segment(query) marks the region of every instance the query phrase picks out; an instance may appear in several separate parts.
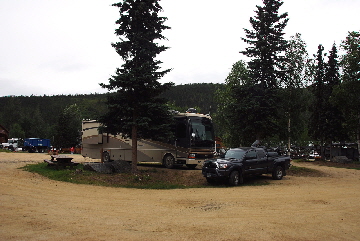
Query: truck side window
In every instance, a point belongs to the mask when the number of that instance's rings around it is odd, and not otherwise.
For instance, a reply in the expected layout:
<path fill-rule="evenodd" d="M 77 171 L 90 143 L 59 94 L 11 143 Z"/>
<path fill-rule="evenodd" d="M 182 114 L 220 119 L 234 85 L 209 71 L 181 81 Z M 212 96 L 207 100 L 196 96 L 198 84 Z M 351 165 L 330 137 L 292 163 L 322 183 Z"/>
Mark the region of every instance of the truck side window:
<path fill-rule="evenodd" d="M 257 150 L 258 159 L 259 158 L 265 158 L 266 156 L 265 152 L 262 150 Z"/>
<path fill-rule="evenodd" d="M 256 159 L 256 154 L 255 150 L 250 150 L 250 151 L 246 153 L 246 157 L 244 158 L 249 159 Z"/>

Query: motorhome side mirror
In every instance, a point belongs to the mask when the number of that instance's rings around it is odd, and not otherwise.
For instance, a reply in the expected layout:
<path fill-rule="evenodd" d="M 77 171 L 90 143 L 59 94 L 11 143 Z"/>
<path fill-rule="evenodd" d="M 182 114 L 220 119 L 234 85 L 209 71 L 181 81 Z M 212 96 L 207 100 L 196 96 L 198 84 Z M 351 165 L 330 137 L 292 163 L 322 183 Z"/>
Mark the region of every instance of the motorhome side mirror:
<path fill-rule="evenodd" d="M 220 148 L 219 153 L 220 158 L 225 158 L 226 150 L 222 149 L 221 150 Z"/>

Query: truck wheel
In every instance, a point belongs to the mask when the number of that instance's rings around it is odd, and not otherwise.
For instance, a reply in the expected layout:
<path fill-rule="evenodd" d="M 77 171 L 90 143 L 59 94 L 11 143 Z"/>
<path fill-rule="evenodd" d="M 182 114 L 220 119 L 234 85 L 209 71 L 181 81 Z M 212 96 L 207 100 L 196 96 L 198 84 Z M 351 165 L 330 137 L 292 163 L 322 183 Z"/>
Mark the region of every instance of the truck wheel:
<path fill-rule="evenodd" d="M 110 154 L 108 152 L 104 152 L 103 155 L 103 161 L 106 162 L 110 162 L 111 161 L 110 158 Z"/>
<path fill-rule="evenodd" d="M 230 173 L 229 180 L 229 185 L 234 186 L 238 186 L 238 185 L 243 183 L 243 178 L 242 173 L 241 175 L 239 171 L 234 171 Z"/>
<path fill-rule="evenodd" d="M 207 182 L 210 184 L 215 184 L 216 182 L 216 180 L 212 178 L 206 178 Z"/>
<path fill-rule="evenodd" d="M 283 178 L 284 174 L 284 170 L 282 166 L 278 165 L 278 167 L 277 165 L 273 171 L 272 176 L 272 178 L 275 180 L 281 180 Z"/>
<path fill-rule="evenodd" d="M 163 165 L 167 168 L 172 169 L 170 168 L 174 168 L 175 164 L 175 159 L 173 155 L 169 154 L 165 155 L 165 156 L 163 160 Z"/>

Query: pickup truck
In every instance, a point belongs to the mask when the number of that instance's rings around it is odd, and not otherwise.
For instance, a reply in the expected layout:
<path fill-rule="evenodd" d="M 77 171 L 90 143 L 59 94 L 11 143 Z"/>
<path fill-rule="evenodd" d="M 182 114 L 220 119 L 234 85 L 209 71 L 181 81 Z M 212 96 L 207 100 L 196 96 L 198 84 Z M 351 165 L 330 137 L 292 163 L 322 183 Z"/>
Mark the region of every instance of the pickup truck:
<path fill-rule="evenodd" d="M 224 157 L 215 159 L 206 160 L 202 168 L 202 175 L 206 178 L 209 183 L 213 183 L 219 180 L 223 180 L 228 181 L 229 185 L 236 186 L 243 183 L 245 175 L 258 175 L 271 173 L 274 180 L 281 180 L 286 174 L 286 170 L 290 168 L 290 157 L 286 156 L 281 156 L 276 152 L 266 152 L 264 148 L 254 147 L 241 147 L 239 148 L 229 149 L 226 153 Z"/>

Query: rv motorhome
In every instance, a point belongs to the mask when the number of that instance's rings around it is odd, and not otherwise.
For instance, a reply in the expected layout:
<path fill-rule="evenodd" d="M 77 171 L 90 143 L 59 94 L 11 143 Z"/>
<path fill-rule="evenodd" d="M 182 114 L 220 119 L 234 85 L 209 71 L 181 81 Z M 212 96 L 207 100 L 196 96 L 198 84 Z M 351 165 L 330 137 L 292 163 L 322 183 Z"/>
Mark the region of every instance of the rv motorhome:
<path fill-rule="evenodd" d="M 166 142 L 155 141 L 150 139 L 139 139 L 137 143 L 138 164 L 160 164 L 172 169 L 175 165 L 185 165 L 189 168 L 193 169 L 198 165 L 202 165 L 205 159 L 213 158 L 215 150 L 215 140 L 213 126 L 211 117 L 207 115 L 195 113 L 178 113 L 174 115 L 175 125 L 173 128 L 175 138 Z M 100 123 L 94 120 L 84 120 L 82 124 L 82 156 L 98 159 L 105 161 L 123 160 L 131 162 L 132 152 L 132 142 L 130 138 L 125 138 L 121 135 L 113 135 L 99 132 Z"/>

